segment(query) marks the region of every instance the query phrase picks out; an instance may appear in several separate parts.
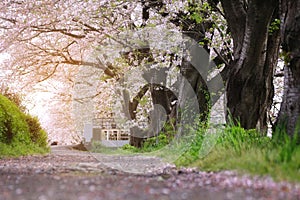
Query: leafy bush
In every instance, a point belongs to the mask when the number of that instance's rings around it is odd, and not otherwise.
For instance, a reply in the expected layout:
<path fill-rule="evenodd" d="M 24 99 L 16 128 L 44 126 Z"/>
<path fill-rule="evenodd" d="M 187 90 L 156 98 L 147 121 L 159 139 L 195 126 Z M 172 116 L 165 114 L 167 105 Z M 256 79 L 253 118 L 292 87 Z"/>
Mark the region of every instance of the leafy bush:
<path fill-rule="evenodd" d="M 28 144 L 30 143 L 29 129 L 27 124 L 25 120 L 24 119 L 24 114 L 20 111 L 18 107 L 7 98 L 1 95 L 0 96 L 0 142 L 7 143 L 20 142 Z"/>
<path fill-rule="evenodd" d="M 142 146 L 143 151 L 153 151 L 161 148 L 168 144 L 167 136 L 164 134 L 162 133 L 160 134 L 156 137 L 147 138 L 143 144 L 143 148 Z"/>
<path fill-rule="evenodd" d="M 21 112 L 25 112 L 26 108 L 23 104 L 22 106 L 22 96 L 13 92 L 10 91 L 9 87 L 8 87 L 3 84 L 0 87 L 0 94 L 1 94 L 7 98 L 12 102 L 19 108 Z"/>
<path fill-rule="evenodd" d="M 1 155 L 14 155 L 12 156 L 21 155 L 26 155 L 33 152 L 41 152 L 48 151 L 47 142 L 47 134 L 41 128 L 37 118 L 34 118 L 21 112 L 17 105 L 11 101 L 6 97 L 0 95 L 0 141 L 1 145 L 0 152 Z"/>
<path fill-rule="evenodd" d="M 169 123 L 165 123 L 163 128 L 161 132 L 156 136 L 148 138 L 143 142 L 143 145 L 141 151 L 144 152 L 149 152 L 157 150 L 162 148 L 171 143 L 171 142 L 174 138 L 176 131 L 173 125 L 172 126 L 173 122 L 167 122 Z"/>
<path fill-rule="evenodd" d="M 135 147 L 129 144 L 126 144 L 122 146 L 122 150 L 124 150 L 132 152 L 138 152 L 139 151 L 138 148 Z"/>
<path fill-rule="evenodd" d="M 37 117 L 32 117 L 32 116 L 27 114 L 24 118 L 25 118 L 26 123 L 28 124 L 30 135 L 31 141 L 41 147 L 46 147 L 47 145 L 47 133 L 43 130 Z"/>

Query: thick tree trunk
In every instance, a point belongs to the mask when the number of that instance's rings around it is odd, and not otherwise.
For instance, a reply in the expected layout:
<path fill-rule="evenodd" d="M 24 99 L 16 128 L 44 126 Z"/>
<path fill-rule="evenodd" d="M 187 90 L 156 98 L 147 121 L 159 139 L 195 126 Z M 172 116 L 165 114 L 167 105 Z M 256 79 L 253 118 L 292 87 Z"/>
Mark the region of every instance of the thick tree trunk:
<path fill-rule="evenodd" d="M 170 115 L 172 110 L 171 107 L 170 94 L 169 96 L 170 91 L 166 87 L 166 80 L 167 76 L 166 71 L 166 67 L 161 69 L 147 69 L 144 71 L 143 78 L 149 83 L 143 87 L 133 99 L 132 102 L 129 98 L 128 94 L 124 91 L 123 95 L 123 99 L 127 99 L 126 102 L 129 102 L 128 106 L 123 108 L 127 113 L 127 117 L 132 120 L 136 120 L 136 110 L 139 103 L 139 99 L 141 99 L 145 94 L 148 90 L 150 92 L 154 109 L 149 115 L 150 119 L 150 123 L 148 129 L 144 130 L 138 127 L 131 128 L 130 133 L 131 133 L 130 138 L 130 144 L 136 147 L 142 147 L 142 144 L 145 139 L 150 137 L 157 136 L 162 129 L 165 123 L 169 123 L 171 117 Z"/>
<path fill-rule="evenodd" d="M 228 119 L 238 120 L 241 126 L 247 129 L 257 128 L 260 129 L 265 129 L 267 120 L 266 119 L 266 114 L 272 101 L 273 91 L 271 85 L 274 67 L 277 62 L 276 56 L 268 55 L 267 51 L 272 50 L 277 56 L 278 44 L 278 35 L 273 38 L 269 37 L 268 32 L 268 28 L 277 5 L 275 0 L 258 1 L 248 1 L 247 9 L 244 7 L 239 5 L 242 1 L 234 0 L 223 0 L 222 2 L 230 30 L 237 32 L 232 35 L 234 41 L 234 52 L 235 60 L 230 64 L 232 64 L 228 82 L 226 86 L 227 103 L 228 111 Z M 234 15 L 239 13 L 242 15 L 241 20 L 245 17 L 245 21 L 236 21 Z M 270 39 L 275 39 L 277 45 L 270 46 L 273 41 Z M 238 11 L 234 11 L 231 9 L 238 9 Z"/>
<path fill-rule="evenodd" d="M 209 92 L 207 87 L 206 78 L 207 78 L 205 73 L 200 74 L 198 70 L 199 66 L 193 66 L 192 62 L 184 58 L 180 69 L 182 80 L 179 80 L 178 89 L 178 105 L 171 105 L 173 94 L 170 98 L 170 91 L 163 87 L 165 85 L 152 84 L 150 79 L 156 77 L 147 77 L 147 73 L 145 73 L 145 79 L 149 82 L 151 95 L 153 104 L 159 105 L 166 113 L 162 113 L 159 109 L 154 112 L 156 116 L 149 121 L 152 129 L 145 132 L 142 131 L 136 127 L 131 131 L 131 144 L 135 146 L 140 146 L 144 139 L 137 139 L 137 134 L 141 134 L 153 136 L 153 132 L 155 135 L 160 128 L 161 130 L 161 122 L 164 114 L 167 115 L 167 123 L 171 123 L 175 128 L 174 120 L 176 123 L 178 129 L 182 124 L 186 125 L 191 122 L 197 120 L 195 117 L 200 117 L 198 121 L 206 122 L 208 118 L 210 105 Z M 197 42 L 201 41 L 205 43 L 204 47 L 208 53 L 209 48 L 207 46 L 207 40 L 205 40 L 205 32 L 213 25 L 208 23 L 199 24 L 195 21 L 187 18 L 183 13 L 178 13 L 178 17 L 171 21 L 175 24 L 182 27 L 182 32 Z M 143 1 L 143 18 L 145 23 L 148 18 L 148 13 L 149 7 L 156 9 L 161 15 L 168 15 L 168 13 L 161 13 L 160 10 L 163 6 L 162 0 L 155 3 L 153 1 Z M 190 103 L 191 96 L 195 96 L 197 100 Z M 158 77 L 164 79 L 159 81 L 159 83 L 165 83 L 165 77 Z M 196 60 L 199 55 L 194 55 L 192 59 Z M 208 64 L 208 56 L 203 62 Z M 158 72 L 159 76 L 166 73 Z M 199 112 L 194 113 L 195 109 Z M 191 95 L 187 94 L 191 92 Z M 148 4 L 144 3 L 148 2 Z"/>
<path fill-rule="evenodd" d="M 277 124 L 283 125 L 289 135 L 292 135 L 296 133 L 300 134 L 300 69 L 300 0 L 282 0 L 282 19 L 283 21 L 282 26 L 283 50 L 285 51 L 286 55 L 287 66 L 285 66 L 285 70 L 284 93 L 283 101 L 281 107 Z"/>
<path fill-rule="evenodd" d="M 269 118 L 269 111 L 272 105 L 274 96 L 274 84 L 273 80 L 274 76 L 275 68 L 277 64 L 279 54 L 280 44 L 280 27 L 278 27 L 278 30 L 274 30 L 271 34 L 269 32 L 269 34 L 266 51 L 266 59 L 264 67 L 264 75 L 266 82 L 265 81 L 266 87 L 266 99 L 263 99 L 261 104 L 266 105 L 264 106 L 265 110 L 263 110 L 259 120 L 259 130 L 260 130 L 265 133 L 267 132 L 267 124 L 270 119 Z M 277 8 L 274 13 L 272 21 L 279 18 L 279 8 Z"/>

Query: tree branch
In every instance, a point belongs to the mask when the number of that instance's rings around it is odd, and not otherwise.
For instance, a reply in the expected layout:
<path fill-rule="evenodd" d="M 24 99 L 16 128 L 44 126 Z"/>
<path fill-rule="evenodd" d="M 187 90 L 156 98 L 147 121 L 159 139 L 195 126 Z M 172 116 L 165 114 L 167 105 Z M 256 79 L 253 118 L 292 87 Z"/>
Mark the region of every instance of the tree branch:
<path fill-rule="evenodd" d="M 246 19 L 247 13 L 245 9 L 244 2 L 243 0 L 221 0 L 222 6 L 224 10 L 226 20 L 228 24 L 229 30 L 232 36 L 234 45 L 234 58 L 236 61 L 239 57 L 240 51 L 241 51 L 243 42 L 245 29 L 246 25 Z"/>
<path fill-rule="evenodd" d="M 143 86 L 138 93 L 133 99 L 131 103 L 130 101 L 129 107 L 129 111 L 131 118 L 132 119 L 136 119 L 136 110 L 140 100 L 146 93 L 149 89 L 150 88 L 150 84 L 147 84 Z"/>
<path fill-rule="evenodd" d="M 81 39 L 86 37 L 86 35 L 84 35 L 76 34 L 72 33 L 66 29 L 58 29 L 54 28 L 50 29 L 51 28 L 41 28 L 36 26 L 32 26 L 33 30 L 34 31 L 42 33 L 46 33 L 57 32 L 62 34 L 65 35 L 69 36 L 76 39 Z M 75 31 L 74 29 L 73 31 Z"/>

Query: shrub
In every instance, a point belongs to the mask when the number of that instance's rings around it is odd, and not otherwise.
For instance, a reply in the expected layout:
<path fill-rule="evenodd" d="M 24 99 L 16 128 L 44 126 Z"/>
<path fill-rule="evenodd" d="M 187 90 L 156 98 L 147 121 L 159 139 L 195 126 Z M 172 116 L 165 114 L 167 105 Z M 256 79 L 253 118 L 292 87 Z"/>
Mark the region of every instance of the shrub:
<path fill-rule="evenodd" d="M 28 126 L 25 120 L 24 119 L 24 114 L 20 111 L 18 107 L 7 98 L 1 95 L 0 96 L 0 142 L 8 143 L 19 142 L 25 143 L 28 144 L 30 143 L 29 130 Z"/>
<path fill-rule="evenodd" d="M 37 118 L 32 117 L 23 113 L 16 104 L 11 101 L 6 97 L 0 95 L 0 152 L 1 156 L 6 155 L 14 156 L 21 155 L 25 155 L 33 153 L 44 153 L 48 151 L 47 142 L 47 136 L 46 132 L 42 130 L 38 121 Z"/>
<path fill-rule="evenodd" d="M 151 151 L 159 149 L 165 146 L 170 143 L 169 142 L 167 136 L 165 133 L 160 133 L 159 135 L 155 137 L 147 138 L 143 144 L 143 150 L 147 151 Z"/>
<path fill-rule="evenodd" d="M 12 102 L 19 108 L 21 112 L 25 112 L 26 109 L 24 105 L 22 105 L 22 96 L 18 94 L 14 93 L 10 91 L 9 87 L 6 86 L 2 84 L 0 87 L 0 94 L 1 94 L 7 98 Z"/>
<path fill-rule="evenodd" d="M 47 145 L 47 133 L 43 130 L 37 117 L 32 117 L 32 116 L 27 114 L 27 115 L 24 116 L 26 122 L 29 128 L 30 135 L 31 141 L 38 145 L 38 146 L 42 147 L 46 147 Z"/>
<path fill-rule="evenodd" d="M 126 144 L 122 146 L 122 150 L 125 150 L 133 152 L 138 152 L 139 150 L 139 149 L 135 147 L 130 145 L 131 144 Z"/>

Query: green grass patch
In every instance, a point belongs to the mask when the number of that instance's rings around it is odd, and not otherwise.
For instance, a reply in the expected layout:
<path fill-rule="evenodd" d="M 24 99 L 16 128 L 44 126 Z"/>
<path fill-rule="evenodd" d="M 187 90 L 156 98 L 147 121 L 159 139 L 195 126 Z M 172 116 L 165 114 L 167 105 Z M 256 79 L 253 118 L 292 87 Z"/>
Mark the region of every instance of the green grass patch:
<path fill-rule="evenodd" d="M 212 171 L 233 170 L 242 174 L 246 173 L 251 175 L 270 176 L 277 181 L 284 180 L 294 182 L 300 182 L 300 142 L 296 133 L 292 138 L 286 134 L 283 129 L 277 128 L 272 138 L 266 136 L 254 130 L 246 130 L 238 126 L 231 125 L 219 128 L 205 128 L 208 126 L 199 126 L 197 130 L 192 130 L 189 134 L 177 141 L 170 141 L 168 136 L 170 133 L 166 134 L 162 133 L 157 137 L 149 138 L 144 142 L 142 148 L 138 148 L 128 145 L 118 149 L 114 149 L 98 146 L 98 152 L 123 154 L 137 154 L 158 156 L 170 162 L 174 162 L 178 167 L 182 166 L 195 167 L 205 171 Z"/>
<path fill-rule="evenodd" d="M 0 159 L 10 157 L 16 157 L 30 155 L 40 154 L 44 154 L 48 153 L 50 149 L 48 148 L 41 147 L 37 145 L 33 144 L 16 143 L 12 144 L 7 144 L 0 142 Z"/>
<path fill-rule="evenodd" d="M 283 180 L 293 181 L 300 182 L 300 150 L 299 148 L 293 153 L 291 162 L 282 162 L 278 161 L 278 155 L 281 151 L 275 148 L 271 153 L 270 151 L 262 150 L 258 148 L 249 150 L 243 150 L 243 154 L 236 154 L 236 152 L 217 146 L 209 155 L 204 158 L 189 164 L 189 166 L 197 167 L 202 170 L 207 171 L 235 170 L 239 172 L 252 174 L 253 175 L 269 175 L 278 181 Z"/>
<path fill-rule="evenodd" d="M 122 147 L 109 147 L 105 146 L 99 141 L 93 141 L 91 144 L 91 149 L 88 149 L 92 152 L 95 153 L 112 154 L 116 155 L 121 154 L 130 154 L 134 152 L 133 149 L 136 148 L 127 144 Z M 130 148 L 132 149 L 126 149 L 126 146 Z"/>
<path fill-rule="evenodd" d="M 231 126 L 219 131 L 220 136 L 216 137 L 216 141 L 215 145 L 207 155 L 202 157 L 199 153 L 206 139 L 199 139 L 198 144 L 194 143 L 188 151 L 176 161 L 176 164 L 180 166 L 182 165 L 187 166 L 197 167 L 203 171 L 210 171 L 235 170 L 242 173 L 246 173 L 254 175 L 269 175 L 276 181 L 285 180 L 295 182 L 300 182 L 300 149 L 299 140 L 296 134 L 292 137 L 287 136 L 282 130 L 276 130 L 272 139 L 261 134 L 254 130 L 245 130 L 238 126 Z"/>

